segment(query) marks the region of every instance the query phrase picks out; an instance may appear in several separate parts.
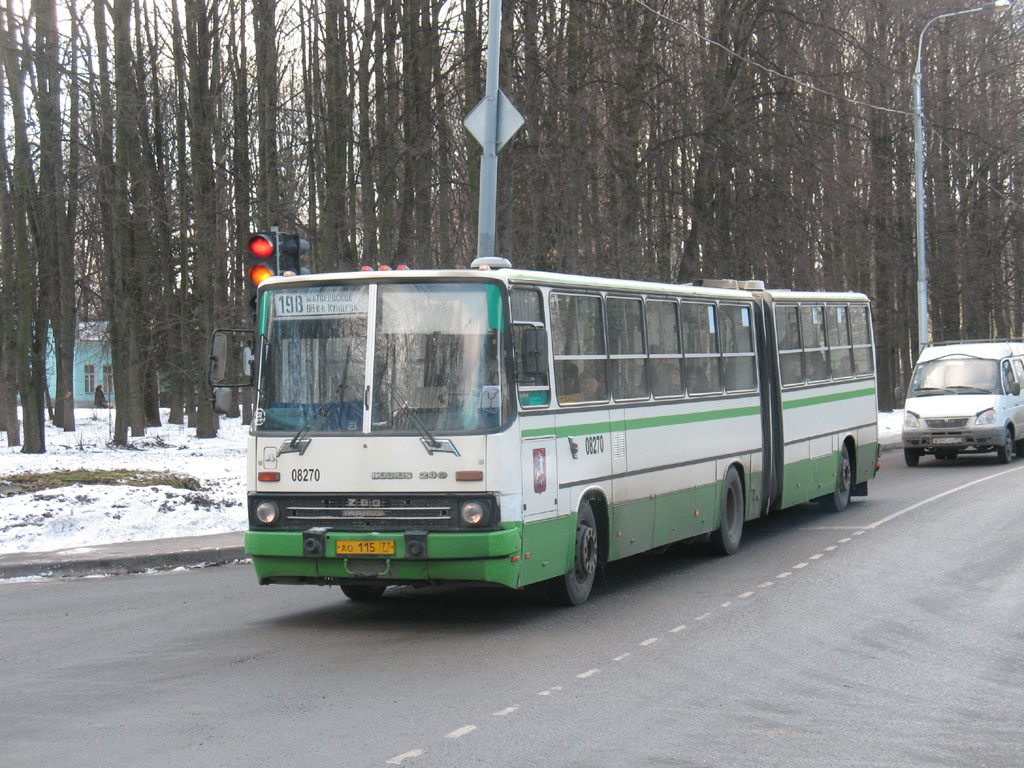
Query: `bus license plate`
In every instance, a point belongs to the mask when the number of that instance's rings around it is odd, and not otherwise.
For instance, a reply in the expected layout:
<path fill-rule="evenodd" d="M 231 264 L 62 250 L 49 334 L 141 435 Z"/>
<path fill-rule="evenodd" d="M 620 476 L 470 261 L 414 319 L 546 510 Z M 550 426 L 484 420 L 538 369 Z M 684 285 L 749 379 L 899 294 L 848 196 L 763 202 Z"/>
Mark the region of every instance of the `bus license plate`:
<path fill-rule="evenodd" d="M 378 556 L 395 554 L 395 542 L 388 540 L 336 540 L 335 545 L 336 554 L 340 556 Z"/>

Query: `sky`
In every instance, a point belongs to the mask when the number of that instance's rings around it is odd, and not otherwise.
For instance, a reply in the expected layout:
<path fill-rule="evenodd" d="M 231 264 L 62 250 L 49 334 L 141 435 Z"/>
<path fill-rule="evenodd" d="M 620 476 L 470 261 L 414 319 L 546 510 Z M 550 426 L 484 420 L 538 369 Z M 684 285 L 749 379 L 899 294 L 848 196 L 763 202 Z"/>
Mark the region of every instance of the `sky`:
<path fill-rule="evenodd" d="M 183 490 L 161 485 L 147 486 L 74 485 L 52 490 L 0 496 L 0 553 L 49 551 L 64 548 L 239 531 L 247 527 L 245 479 L 245 428 L 239 419 L 221 418 L 218 438 L 199 440 L 192 429 L 174 424 L 148 430 L 144 437 L 130 438 L 131 448 L 110 448 L 115 413 L 110 409 L 76 409 L 76 432 L 66 433 L 47 424 L 47 454 L 22 454 L 19 447 L 0 446 L 0 486 L 6 477 L 25 472 L 50 472 L 77 468 L 150 470 L 190 476 L 200 482 L 201 491 Z M 879 414 L 880 437 L 898 437 L 902 423 L 902 412 Z"/>

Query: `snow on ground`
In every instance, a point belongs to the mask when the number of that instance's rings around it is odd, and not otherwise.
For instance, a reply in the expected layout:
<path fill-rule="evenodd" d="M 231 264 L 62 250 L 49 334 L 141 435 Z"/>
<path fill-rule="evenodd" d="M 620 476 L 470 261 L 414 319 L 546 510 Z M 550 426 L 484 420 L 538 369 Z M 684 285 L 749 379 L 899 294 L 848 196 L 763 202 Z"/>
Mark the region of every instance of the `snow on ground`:
<path fill-rule="evenodd" d="M 195 430 L 174 424 L 148 429 L 145 437 L 130 438 L 131 449 L 109 447 L 113 429 L 114 410 L 85 408 L 76 410 L 76 431 L 68 434 L 47 424 L 47 454 L 22 454 L 19 447 L 0 446 L 0 479 L 25 472 L 49 472 L 72 469 L 127 469 L 169 472 L 198 479 L 203 490 L 193 491 L 157 485 L 149 486 L 75 485 L 51 490 L 0 496 L 0 552 L 32 552 L 119 542 L 241 531 L 248 525 L 245 504 L 245 428 L 238 419 L 221 418 L 218 437 L 202 440 L 195 437 Z M 903 412 L 879 413 L 879 438 L 884 442 L 899 441 Z"/>
<path fill-rule="evenodd" d="M 72 469 L 124 469 L 174 473 L 195 478 L 202 489 L 194 491 L 163 485 L 144 486 L 76 485 L 43 491 L 0 496 L 0 553 L 37 551 L 129 541 L 220 533 L 245 529 L 248 520 L 245 505 L 245 428 L 239 419 L 221 418 L 218 437 L 199 440 L 193 428 L 166 424 L 167 410 L 161 411 L 165 426 L 148 429 L 145 437 L 129 438 L 131 448 L 109 447 L 113 432 L 114 410 L 85 408 L 76 410 L 76 431 L 68 434 L 47 423 L 45 454 L 22 454 L 20 447 L 0 446 L 0 485 L 6 477 L 26 472 L 44 473 Z"/>

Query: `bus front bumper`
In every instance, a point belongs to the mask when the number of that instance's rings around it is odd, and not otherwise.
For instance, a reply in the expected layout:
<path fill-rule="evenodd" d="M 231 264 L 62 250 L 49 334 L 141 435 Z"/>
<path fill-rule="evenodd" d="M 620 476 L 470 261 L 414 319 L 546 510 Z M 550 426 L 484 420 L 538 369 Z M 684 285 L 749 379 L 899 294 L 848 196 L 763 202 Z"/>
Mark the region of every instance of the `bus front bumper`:
<path fill-rule="evenodd" d="M 328 531 L 247 531 L 245 537 L 245 551 L 251 557 L 261 584 L 338 584 L 370 581 L 388 584 L 423 584 L 442 581 L 495 583 L 514 588 L 518 586 L 522 531 L 516 526 L 489 532 L 392 532 L 376 534 Z M 353 542 L 366 543 L 368 548 L 384 550 L 388 554 L 362 555 L 339 554 L 339 550 L 350 548 Z"/>

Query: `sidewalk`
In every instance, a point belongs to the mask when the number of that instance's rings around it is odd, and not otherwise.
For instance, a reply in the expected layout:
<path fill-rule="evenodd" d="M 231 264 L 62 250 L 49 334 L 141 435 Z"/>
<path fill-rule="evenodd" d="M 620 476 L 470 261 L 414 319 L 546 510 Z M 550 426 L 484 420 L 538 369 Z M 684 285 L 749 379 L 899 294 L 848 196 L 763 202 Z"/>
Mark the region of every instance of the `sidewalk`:
<path fill-rule="evenodd" d="M 48 552 L 0 553 L 0 580 L 32 576 L 79 576 L 99 574 L 122 574 L 142 572 L 151 569 L 187 566 L 222 564 L 246 558 L 243 544 L 244 531 L 230 533 L 168 539 L 149 540 L 63 549 Z"/>

